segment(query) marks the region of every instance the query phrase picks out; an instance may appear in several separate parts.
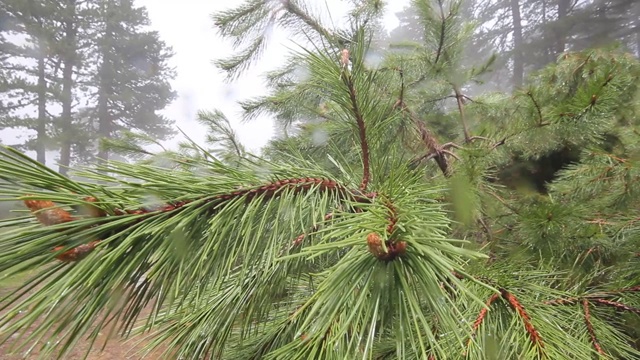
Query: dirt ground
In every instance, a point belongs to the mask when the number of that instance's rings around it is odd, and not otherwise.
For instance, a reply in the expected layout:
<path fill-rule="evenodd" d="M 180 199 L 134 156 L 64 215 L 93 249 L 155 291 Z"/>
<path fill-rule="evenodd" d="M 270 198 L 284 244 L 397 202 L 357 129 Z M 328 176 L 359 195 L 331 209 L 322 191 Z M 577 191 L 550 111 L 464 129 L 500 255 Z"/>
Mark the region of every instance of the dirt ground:
<path fill-rule="evenodd" d="M 107 333 L 109 329 L 105 329 L 105 333 L 100 333 L 87 358 L 89 360 L 118 360 L 141 359 L 140 350 L 144 347 L 141 343 L 142 337 L 138 338 L 132 337 L 125 340 L 113 336 L 110 340 Z M 16 345 L 17 335 L 12 335 L 7 341 L 0 345 L 0 360 L 32 360 L 39 359 L 38 346 L 34 347 L 34 350 L 30 354 L 26 355 L 24 350 L 18 353 L 11 353 L 11 348 Z M 65 360 L 69 360 L 84 359 L 84 357 L 90 347 L 90 341 L 81 341 L 73 350 L 69 355 L 64 357 Z M 144 359 L 162 359 L 162 351 L 160 350 L 144 357 Z M 2 287 L 0 290 L 0 297 L 10 291 L 10 288 Z M 0 328 L 0 343 L 8 336 L 3 334 Z M 149 313 L 151 309 L 144 309 L 143 316 Z M 102 350 L 102 346 L 107 339 L 107 346 Z M 0 319 L 4 314 L 0 312 Z M 31 329 L 26 330 L 31 331 L 36 325 Z"/>

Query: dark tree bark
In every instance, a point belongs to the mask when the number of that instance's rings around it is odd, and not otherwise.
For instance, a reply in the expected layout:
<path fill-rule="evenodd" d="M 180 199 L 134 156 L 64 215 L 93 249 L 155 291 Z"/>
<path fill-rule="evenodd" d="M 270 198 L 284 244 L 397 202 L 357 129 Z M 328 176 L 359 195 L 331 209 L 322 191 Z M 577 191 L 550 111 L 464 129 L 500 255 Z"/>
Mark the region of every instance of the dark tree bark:
<path fill-rule="evenodd" d="M 557 17 L 556 21 L 555 42 L 555 51 L 554 58 L 566 50 L 566 40 L 567 32 L 566 25 L 566 20 L 569 10 L 571 4 L 571 0 L 557 0 Z"/>
<path fill-rule="evenodd" d="M 513 36 L 514 40 L 513 47 L 513 76 L 512 80 L 515 88 L 523 86 L 524 72 L 524 59 L 522 51 L 523 45 L 522 20 L 521 17 L 519 1 L 517 0 L 511 0 L 510 2 L 512 15 L 513 27 Z"/>
<path fill-rule="evenodd" d="M 66 12 L 64 28 L 65 30 L 65 38 L 63 50 L 61 55 L 63 60 L 62 101 L 61 125 L 62 133 L 62 140 L 60 154 L 60 163 L 59 172 L 62 174 L 67 174 L 70 165 L 73 127 L 72 129 L 72 89 L 74 85 L 73 77 L 73 73 L 76 60 L 76 40 L 77 26 L 75 21 L 76 7 L 76 0 L 66 0 Z"/>
<path fill-rule="evenodd" d="M 105 30 L 101 52 L 102 60 L 99 71 L 98 109 L 98 136 L 101 138 L 111 139 L 113 130 L 111 121 L 113 121 L 109 107 L 109 99 L 113 94 L 113 79 L 115 75 L 113 67 L 113 60 L 110 52 L 110 48 L 109 44 L 112 38 L 113 28 L 112 21 L 108 15 L 106 18 Z M 108 149 L 100 146 L 97 156 L 100 161 L 107 161 L 109 157 Z M 112 11 L 110 8 L 106 11 Z"/>
<path fill-rule="evenodd" d="M 45 67 L 45 60 L 46 54 L 44 50 L 44 41 L 39 38 L 39 51 L 37 61 L 37 77 L 38 75 L 37 90 L 38 118 L 36 128 L 36 139 L 35 148 L 37 161 L 44 164 L 46 160 L 47 124 L 46 101 L 47 87 Z"/>

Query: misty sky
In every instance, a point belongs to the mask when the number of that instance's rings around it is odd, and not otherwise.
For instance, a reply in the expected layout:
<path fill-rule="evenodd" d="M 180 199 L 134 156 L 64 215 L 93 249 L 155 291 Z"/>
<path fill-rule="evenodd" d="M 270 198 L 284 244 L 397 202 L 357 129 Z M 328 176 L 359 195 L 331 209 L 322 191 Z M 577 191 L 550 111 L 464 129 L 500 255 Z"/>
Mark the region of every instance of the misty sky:
<path fill-rule="evenodd" d="M 277 67 L 284 58 L 284 53 L 293 46 L 287 39 L 287 34 L 280 31 L 275 31 L 271 44 L 259 63 L 243 76 L 232 83 L 225 83 L 223 74 L 212 65 L 212 60 L 229 55 L 232 51 L 230 44 L 216 35 L 211 17 L 214 12 L 241 4 L 243 0 L 184 0 L 176 1 L 136 0 L 137 5 L 146 6 L 151 22 L 151 27 L 159 32 L 161 39 L 174 49 L 175 55 L 170 63 L 177 71 L 177 76 L 172 84 L 179 97 L 164 111 L 165 115 L 175 120 L 178 126 L 197 142 L 202 143 L 204 138 L 204 131 L 195 120 L 197 110 L 220 109 L 228 116 L 246 148 L 255 152 L 264 145 L 273 134 L 273 124 L 269 118 L 260 118 L 247 124 L 240 122 L 240 108 L 236 105 L 237 101 L 265 94 L 266 90 L 259 76 L 265 71 Z M 349 0 L 307 0 L 310 5 L 325 13 L 330 11 L 333 21 L 338 22 L 348 8 Z M 385 22 L 388 29 L 397 26 L 397 19 L 394 14 L 408 4 L 408 0 L 387 1 Z M 178 142 L 177 138 L 167 143 L 170 147 Z"/>

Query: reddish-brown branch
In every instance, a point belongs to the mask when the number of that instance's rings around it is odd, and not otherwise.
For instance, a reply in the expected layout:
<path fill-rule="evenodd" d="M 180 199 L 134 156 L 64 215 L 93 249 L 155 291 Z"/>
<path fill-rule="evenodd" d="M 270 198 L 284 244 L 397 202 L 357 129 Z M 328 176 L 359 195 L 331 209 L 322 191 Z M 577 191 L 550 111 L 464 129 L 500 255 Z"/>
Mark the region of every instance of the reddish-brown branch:
<path fill-rule="evenodd" d="M 433 158 L 438 166 L 446 177 L 450 176 L 450 172 L 449 163 L 445 155 L 445 152 L 452 155 L 453 153 L 449 152 L 442 146 L 438 142 L 435 137 L 426 127 L 423 121 L 419 120 L 415 114 L 405 105 L 403 105 L 403 110 L 407 112 L 417 128 L 423 143 L 424 143 L 428 150 L 427 157 Z M 454 147 L 452 143 L 451 147 Z"/>
<path fill-rule="evenodd" d="M 370 167 L 369 162 L 370 160 L 369 149 L 366 137 L 366 129 L 364 119 L 357 102 L 356 91 L 352 76 L 346 74 L 343 78 L 348 89 L 353 113 L 355 117 L 359 132 L 359 137 L 363 159 L 363 177 L 360 186 L 360 190 L 365 191 L 370 180 Z"/>
<path fill-rule="evenodd" d="M 591 339 L 592 344 L 597 352 L 602 355 L 606 355 L 603 350 L 598 341 L 591 321 L 591 317 L 589 305 L 589 301 L 583 298 L 582 304 L 584 313 L 585 323 Z"/>
<path fill-rule="evenodd" d="M 543 302 L 543 304 L 548 305 L 573 305 L 577 303 L 580 299 L 581 298 L 576 297 L 572 297 L 570 298 L 564 298 L 549 300 Z"/>
<path fill-rule="evenodd" d="M 35 216 L 39 222 L 46 226 L 54 225 L 73 221 L 77 219 L 64 209 L 58 207 L 51 201 L 27 199 L 23 201 L 27 207 Z M 100 242 L 100 240 L 95 240 L 87 244 L 83 244 L 61 253 L 55 257 L 61 261 L 68 262 L 81 260 L 91 253 Z M 89 215 L 94 217 L 105 216 L 104 211 L 94 206 L 85 206 Z M 53 251 L 58 252 L 62 251 L 66 247 L 62 246 L 56 246 Z M 92 197 L 83 199 L 88 202 L 96 202 L 97 200 Z"/>
<path fill-rule="evenodd" d="M 531 340 L 539 349 L 544 348 L 544 345 L 541 337 L 537 330 L 533 325 L 530 317 L 522 305 L 514 295 L 509 292 L 505 289 L 501 289 L 502 296 L 511 306 L 519 315 L 523 322 L 526 330 L 529 334 Z"/>
<path fill-rule="evenodd" d="M 58 207 L 51 201 L 50 201 L 28 199 L 24 201 L 25 206 L 31 211 L 39 222 L 46 226 L 54 225 L 72 221 L 76 219 L 66 211 Z"/>
<path fill-rule="evenodd" d="M 634 286 L 632 287 L 619 289 L 612 292 L 613 293 L 620 294 L 618 293 L 633 292 L 640 292 L 640 285 L 636 286 Z"/>
<path fill-rule="evenodd" d="M 478 316 L 474 322 L 472 328 L 472 332 L 470 337 L 467 342 L 467 348 L 472 340 L 476 335 L 476 332 L 484 320 L 487 314 L 490 307 L 494 302 L 500 298 L 500 294 L 495 293 L 488 299 L 486 303 L 486 307 L 482 308 Z"/>
<path fill-rule="evenodd" d="M 638 308 L 632 307 L 622 303 L 604 299 L 592 299 L 593 302 L 607 306 L 613 307 L 620 311 L 625 311 L 632 312 L 638 314 L 640 314 L 640 309 Z"/>
<path fill-rule="evenodd" d="M 453 152 L 446 150 L 451 147 L 462 148 L 455 143 L 449 142 L 441 146 L 435 137 L 426 127 L 423 121 L 421 121 L 415 113 L 408 107 L 404 101 L 404 92 L 405 88 L 403 72 L 400 68 L 398 70 L 401 82 L 401 86 L 399 98 L 394 105 L 394 109 L 398 109 L 407 114 L 417 129 L 422 141 L 427 149 L 426 154 L 419 158 L 412 161 L 413 163 L 417 163 L 423 160 L 428 160 L 433 159 L 446 177 L 450 176 L 450 172 L 449 163 L 445 155 L 449 155 L 459 160 L 459 159 Z M 450 98 L 455 96 L 446 96 Z"/>
<path fill-rule="evenodd" d="M 90 242 L 86 244 L 82 244 L 76 247 L 66 251 L 56 256 L 57 259 L 63 262 L 71 262 L 78 261 L 83 259 L 92 252 L 101 241 L 102 240 L 96 240 Z M 64 249 L 63 245 L 54 248 L 54 251 L 60 251 Z"/>
<path fill-rule="evenodd" d="M 562 298 L 544 301 L 543 303 L 546 305 L 572 305 L 577 303 L 582 299 L 588 299 L 592 301 L 604 300 L 604 298 L 613 296 L 628 292 L 640 292 L 640 285 L 636 286 L 614 290 L 612 291 L 592 293 L 581 297 L 576 297 Z M 609 304 L 601 303 L 608 306 Z"/>
<path fill-rule="evenodd" d="M 385 204 L 389 212 L 388 223 L 389 221 L 389 223 L 386 229 L 389 236 L 392 236 L 396 228 L 396 225 L 398 221 L 398 216 L 396 207 L 390 201 L 386 201 Z"/>
<path fill-rule="evenodd" d="M 265 198 L 277 197 L 283 190 L 292 190 L 296 192 L 307 191 L 316 186 L 322 191 L 335 191 L 345 198 L 358 202 L 370 202 L 373 194 L 363 194 L 358 191 L 350 191 L 343 186 L 332 180 L 306 177 L 302 178 L 285 179 L 253 188 L 236 190 L 230 193 L 215 195 L 203 203 L 210 205 L 218 205 L 231 200 L 245 197 L 248 201 L 258 196 Z M 24 203 L 42 224 L 47 226 L 70 222 L 78 219 L 65 210 L 57 206 L 51 201 L 32 199 L 25 199 Z M 114 215 L 129 215 L 156 214 L 181 209 L 192 201 L 178 201 L 153 209 L 144 208 L 123 210 L 119 209 L 114 209 Z M 55 257 L 64 262 L 78 261 L 85 257 L 95 249 L 101 240 L 95 240 L 85 244 L 83 244 L 59 254 Z M 100 217 L 107 216 L 105 211 L 96 206 L 87 205 L 87 214 L 93 217 Z M 85 198 L 86 203 L 97 202 L 96 198 Z M 57 246 L 53 251 L 62 251 L 65 246 Z M 303 237 L 297 241 L 302 241 Z"/>

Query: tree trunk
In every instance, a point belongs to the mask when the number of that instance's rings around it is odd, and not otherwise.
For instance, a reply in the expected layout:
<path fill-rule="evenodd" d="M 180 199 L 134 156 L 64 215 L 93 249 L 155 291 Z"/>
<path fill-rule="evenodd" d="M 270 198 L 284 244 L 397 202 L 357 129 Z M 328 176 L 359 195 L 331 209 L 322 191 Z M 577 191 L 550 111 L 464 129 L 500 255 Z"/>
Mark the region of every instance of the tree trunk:
<path fill-rule="evenodd" d="M 102 54 L 102 63 L 99 70 L 98 110 L 98 137 L 103 138 L 110 139 L 113 131 L 111 113 L 109 107 L 109 99 L 112 95 L 113 91 L 113 60 L 111 57 L 110 47 L 111 39 L 113 33 L 112 29 L 113 27 L 112 20 L 109 15 L 111 8 L 110 2 L 107 9 L 107 16 L 105 16 L 106 23 L 105 28 L 103 46 L 101 50 Z M 105 162 L 108 160 L 109 156 L 108 150 L 100 146 L 98 153 L 98 160 Z"/>
<path fill-rule="evenodd" d="M 542 0 L 542 25 L 543 27 L 542 40 L 544 44 L 544 54 L 546 62 L 547 63 L 553 62 L 553 52 L 552 48 L 551 41 L 549 41 L 549 36 L 547 16 L 547 0 Z"/>
<path fill-rule="evenodd" d="M 636 57 L 637 55 L 639 59 L 640 57 L 640 4 L 636 4 L 636 15 L 637 13 L 636 20 L 635 24 L 636 26 Z"/>
<path fill-rule="evenodd" d="M 556 57 L 562 53 L 566 50 L 566 35 L 567 31 L 566 26 L 566 18 L 568 14 L 571 0 L 558 0 L 557 5 L 557 10 L 556 29 L 555 34 L 556 38 L 555 45 L 555 52 L 554 57 Z"/>
<path fill-rule="evenodd" d="M 100 138 L 104 138 L 111 139 L 111 119 L 108 104 L 108 98 L 109 96 L 107 91 L 109 82 L 104 75 L 108 72 L 106 71 L 101 71 L 100 88 L 98 98 L 98 119 L 99 123 L 98 130 L 98 134 Z M 109 156 L 108 150 L 100 146 L 97 157 L 101 161 L 107 161 Z M 103 64 L 102 66 L 104 67 L 109 65 Z"/>
<path fill-rule="evenodd" d="M 522 21 L 520 11 L 519 0 L 510 0 L 513 24 L 513 75 L 513 84 L 515 88 L 521 87 L 523 85 L 524 71 L 524 60 L 522 51 L 523 47 Z"/>
<path fill-rule="evenodd" d="M 62 101 L 61 126 L 62 132 L 62 141 L 60 153 L 60 160 L 59 173 L 66 175 L 70 166 L 72 141 L 74 129 L 72 129 L 72 89 L 74 84 L 73 79 L 73 69 L 75 65 L 76 51 L 76 33 L 77 29 L 75 25 L 76 0 L 66 0 L 66 4 L 65 35 L 64 47 L 62 56 L 63 60 Z"/>
<path fill-rule="evenodd" d="M 37 61 L 38 63 L 37 71 L 38 77 L 37 87 L 38 105 L 38 115 L 36 133 L 37 131 L 35 148 L 37 161 L 45 165 L 46 159 L 47 125 L 46 101 L 47 86 L 45 68 L 45 58 L 46 56 L 44 46 L 44 40 L 40 39 L 38 41 L 39 52 Z"/>

